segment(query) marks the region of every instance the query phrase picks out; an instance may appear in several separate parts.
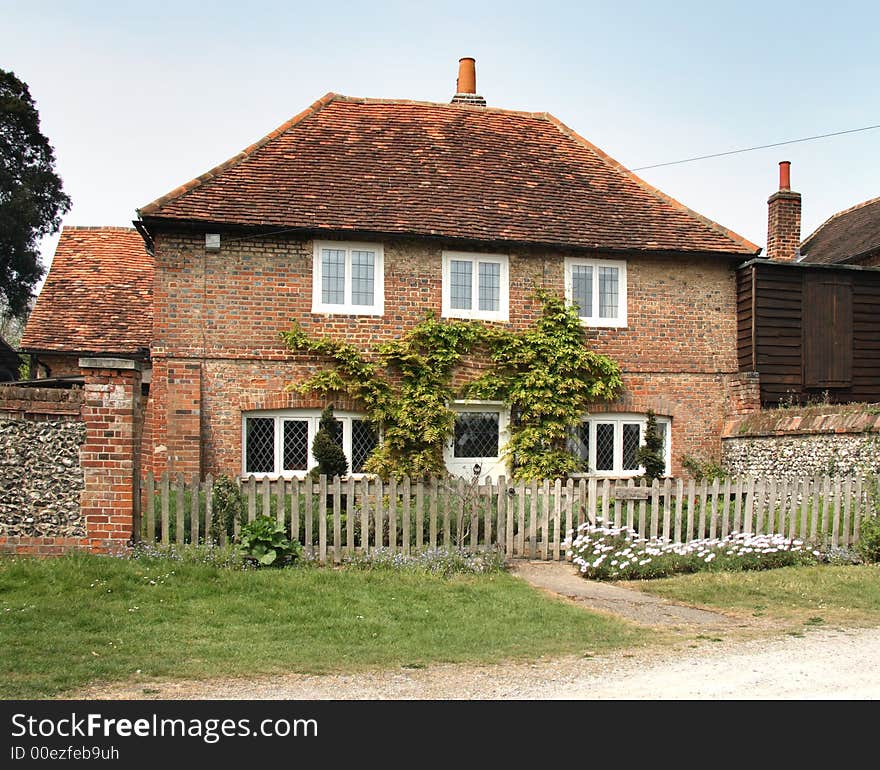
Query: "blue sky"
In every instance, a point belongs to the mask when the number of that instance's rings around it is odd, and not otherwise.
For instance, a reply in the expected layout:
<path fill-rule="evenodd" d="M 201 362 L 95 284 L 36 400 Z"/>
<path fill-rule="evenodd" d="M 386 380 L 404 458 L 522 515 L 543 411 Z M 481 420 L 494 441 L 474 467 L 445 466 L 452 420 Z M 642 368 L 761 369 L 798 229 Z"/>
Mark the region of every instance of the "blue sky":
<path fill-rule="evenodd" d="M 476 57 L 478 90 L 492 106 L 551 113 L 629 168 L 880 123 L 880 58 L 877 54 L 880 5 L 875 2 L 580 2 L 333 2 L 171 2 L 0 0 L 4 30 L 0 64 L 28 83 L 57 156 L 57 167 L 75 204 L 63 222 L 70 225 L 128 225 L 139 207 L 240 151 L 327 92 L 444 102 L 452 98 L 459 56 Z M 766 239 L 766 199 L 777 188 L 779 160 L 792 161 L 792 187 L 803 194 L 803 237 L 833 213 L 880 194 L 880 129 L 642 172 L 641 177 L 692 208 L 763 246 Z M 49 262 L 56 237 L 43 242 L 44 259 Z"/>

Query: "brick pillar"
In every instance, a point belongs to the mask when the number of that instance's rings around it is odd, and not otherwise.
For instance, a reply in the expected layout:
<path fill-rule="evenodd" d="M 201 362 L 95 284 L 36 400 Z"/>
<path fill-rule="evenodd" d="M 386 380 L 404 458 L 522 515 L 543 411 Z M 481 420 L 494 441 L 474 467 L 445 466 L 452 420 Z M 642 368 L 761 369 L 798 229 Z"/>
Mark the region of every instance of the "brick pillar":
<path fill-rule="evenodd" d="M 200 362 L 191 360 L 166 360 L 167 387 L 165 391 L 166 411 L 167 469 L 172 473 L 182 472 L 187 475 L 202 475 L 201 440 L 201 402 L 202 378 Z"/>
<path fill-rule="evenodd" d="M 761 407 L 760 392 L 760 380 L 758 372 L 740 372 L 732 378 L 728 414 L 732 416 L 738 416 L 760 411 Z"/>
<path fill-rule="evenodd" d="M 139 468 L 142 364 L 132 360 L 108 358 L 83 358 L 78 361 L 85 377 L 83 417 L 86 427 L 86 438 L 81 450 L 81 462 L 84 479 L 84 489 L 81 496 L 81 509 L 85 519 L 89 550 L 105 553 L 121 550 L 132 537 L 134 524 L 139 514 L 138 476 Z"/>
<path fill-rule="evenodd" d="M 790 190 L 790 163 L 784 160 L 780 165 L 780 189 L 768 199 L 768 230 L 766 256 L 777 261 L 796 261 L 800 254 L 801 212 L 801 194 Z"/>

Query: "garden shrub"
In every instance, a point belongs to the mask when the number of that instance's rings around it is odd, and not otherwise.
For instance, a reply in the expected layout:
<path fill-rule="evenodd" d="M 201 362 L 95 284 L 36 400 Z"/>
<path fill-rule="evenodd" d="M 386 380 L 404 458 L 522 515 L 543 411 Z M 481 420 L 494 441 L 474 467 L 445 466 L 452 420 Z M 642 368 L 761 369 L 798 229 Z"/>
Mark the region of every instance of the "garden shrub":
<path fill-rule="evenodd" d="M 212 542 L 217 543 L 221 542 L 223 533 L 228 538 L 232 538 L 236 521 L 241 522 L 244 505 L 242 493 L 236 481 L 227 475 L 220 475 L 214 483 L 212 494 L 212 517 L 209 535 Z"/>
<path fill-rule="evenodd" d="M 722 480 L 728 477 L 727 473 L 717 461 L 703 458 L 691 455 L 681 455 L 680 462 L 684 470 L 697 481 L 705 480 L 712 483 L 715 479 Z"/>
<path fill-rule="evenodd" d="M 665 473 L 664 439 L 657 430 L 656 416 L 652 409 L 647 411 L 647 421 L 643 445 L 636 450 L 636 460 L 645 470 L 643 475 L 649 484 L 656 479 L 663 477 Z"/>
<path fill-rule="evenodd" d="M 312 453 L 319 464 L 309 472 L 316 481 L 322 474 L 330 480 L 336 476 L 345 476 L 348 472 L 348 461 L 342 448 L 334 437 L 341 434 L 341 426 L 334 416 L 333 405 L 329 404 L 322 412 L 318 430 L 312 443 Z"/>
<path fill-rule="evenodd" d="M 861 523 L 859 539 L 857 549 L 862 559 L 866 562 L 873 563 L 880 562 L 880 514 L 875 514 L 864 519 Z"/>

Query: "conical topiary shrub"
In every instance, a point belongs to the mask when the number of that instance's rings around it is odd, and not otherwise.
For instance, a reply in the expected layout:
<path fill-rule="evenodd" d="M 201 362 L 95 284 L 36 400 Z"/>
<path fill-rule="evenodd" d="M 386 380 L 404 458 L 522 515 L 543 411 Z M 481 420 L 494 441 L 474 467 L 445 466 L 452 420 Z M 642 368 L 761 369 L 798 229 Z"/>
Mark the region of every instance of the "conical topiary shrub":
<path fill-rule="evenodd" d="M 644 439 L 644 444 L 637 449 L 636 456 L 637 461 L 644 467 L 644 478 L 650 483 L 662 477 L 665 473 L 664 439 L 657 429 L 656 417 L 652 410 L 648 410 L 648 415 Z"/>
<path fill-rule="evenodd" d="M 341 426 L 334 416 L 332 403 L 323 410 L 319 425 L 319 429 L 313 441 L 312 448 L 312 453 L 318 464 L 310 471 L 313 478 L 317 479 L 320 475 L 324 475 L 331 479 L 335 476 L 345 476 L 348 471 L 348 461 L 343 450 L 334 437 L 340 433 Z"/>

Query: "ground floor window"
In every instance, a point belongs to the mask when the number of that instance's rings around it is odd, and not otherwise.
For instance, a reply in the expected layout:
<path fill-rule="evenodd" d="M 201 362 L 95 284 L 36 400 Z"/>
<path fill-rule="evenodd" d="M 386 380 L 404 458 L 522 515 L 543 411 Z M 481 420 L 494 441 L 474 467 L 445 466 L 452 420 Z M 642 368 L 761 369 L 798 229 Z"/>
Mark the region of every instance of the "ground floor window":
<path fill-rule="evenodd" d="M 301 476 L 317 464 L 311 452 L 312 443 L 317 433 L 320 419 L 320 410 L 294 410 L 281 412 L 256 412 L 243 415 L 243 474 L 248 475 Z M 334 438 L 344 452 L 349 462 L 350 473 L 357 474 L 363 472 L 364 463 L 378 443 L 378 434 L 364 416 L 353 413 L 337 412 L 337 434 Z"/>
<path fill-rule="evenodd" d="M 570 449 L 582 459 L 591 474 L 606 476 L 635 476 L 644 472 L 636 459 L 636 451 L 644 442 L 647 416 L 638 414 L 590 414 L 572 433 L 570 439 Z M 666 476 L 671 474 L 671 424 L 668 417 L 657 416 L 657 430 L 664 439 L 664 455 L 666 463 Z"/>

